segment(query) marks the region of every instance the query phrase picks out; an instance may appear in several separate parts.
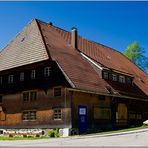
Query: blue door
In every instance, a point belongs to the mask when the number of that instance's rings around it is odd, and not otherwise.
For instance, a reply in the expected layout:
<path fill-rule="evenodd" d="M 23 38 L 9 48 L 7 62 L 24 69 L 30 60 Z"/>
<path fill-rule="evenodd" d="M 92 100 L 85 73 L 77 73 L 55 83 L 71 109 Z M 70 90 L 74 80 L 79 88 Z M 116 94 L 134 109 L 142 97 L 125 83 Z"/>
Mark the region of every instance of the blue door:
<path fill-rule="evenodd" d="M 78 108 L 78 123 L 79 131 L 80 135 L 81 133 L 85 133 L 87 130 L 87 107 L 85 106 L 79 105 Z"/>

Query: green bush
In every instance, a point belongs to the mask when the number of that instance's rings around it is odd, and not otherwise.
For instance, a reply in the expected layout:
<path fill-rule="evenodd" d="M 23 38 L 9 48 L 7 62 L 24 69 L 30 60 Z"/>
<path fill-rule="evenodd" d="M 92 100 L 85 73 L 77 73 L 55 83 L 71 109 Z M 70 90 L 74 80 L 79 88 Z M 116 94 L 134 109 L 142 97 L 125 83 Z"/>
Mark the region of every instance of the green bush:
<path fill-rule="evenodd" d="M 59 137 L 59 130 L 57 129 L 53 129 L 48 131 L 48 136 L 51 137 Z"/>

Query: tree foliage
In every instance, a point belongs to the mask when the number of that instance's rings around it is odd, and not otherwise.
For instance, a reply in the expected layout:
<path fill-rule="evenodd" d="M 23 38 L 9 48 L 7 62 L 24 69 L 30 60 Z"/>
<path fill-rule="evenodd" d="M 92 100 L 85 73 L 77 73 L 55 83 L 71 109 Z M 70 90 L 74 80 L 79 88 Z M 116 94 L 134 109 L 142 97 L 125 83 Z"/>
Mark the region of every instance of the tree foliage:
<path fill-rule="evenodd" d="M 143 54 L 145 53 L 144 48 L 140 47 L 137 41 L 134 41 L 132 44 L 128 45 L 127 49 L 124 49 L 126 50 L 122 53 L 135 64 L 141 68 L 141 69 L 147 73 L 148 73 L 148 57 L 147 57 Z"/>

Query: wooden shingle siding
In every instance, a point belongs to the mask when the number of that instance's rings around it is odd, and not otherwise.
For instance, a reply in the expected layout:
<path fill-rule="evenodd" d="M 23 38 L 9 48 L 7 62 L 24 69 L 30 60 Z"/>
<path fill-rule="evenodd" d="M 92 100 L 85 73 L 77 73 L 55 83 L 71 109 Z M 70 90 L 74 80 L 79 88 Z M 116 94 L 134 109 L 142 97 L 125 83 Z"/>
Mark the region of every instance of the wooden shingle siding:
<path fill-rule="evenodd" d="M 41 61 L 48 59 L 48 56 L 44 45 L 41 37 L 40 32 L 37 26 L 37 24 L 35 20 L 32 20 L 14 39 L 4 48 L 0 54 L 0 71 L 1 71 L 12 68 L 17 67 L 24 65 L 33 63 Z"/>

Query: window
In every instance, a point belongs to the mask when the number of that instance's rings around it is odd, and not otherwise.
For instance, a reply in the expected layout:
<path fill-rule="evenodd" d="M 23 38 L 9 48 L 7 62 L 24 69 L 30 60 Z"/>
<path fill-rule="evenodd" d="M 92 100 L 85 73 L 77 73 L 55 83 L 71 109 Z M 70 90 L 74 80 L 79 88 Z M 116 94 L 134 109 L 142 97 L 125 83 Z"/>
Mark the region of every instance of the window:
<path fill-rule="evenodd" d="M 107 120 L 111 119 L 111 109 L 109 108 L 95 107 L 94 108 L 94 119 L 109 119 Z"/>
<path fill-rule="evenodd" d="M 109 77 L 109 73 L 107 72 L 103 72 L 103 77 L 104 79 L 108 79 Z"/>
<path fill-rule="evenodd" d="M 21 72 L 20 75 L 20 81 L 24 81 L 24 72 Z"/>
<path fill-rule="evenodd" d="M 132 78 L 128 77 L 127 78 L 127 82 L 128 84 L 132 84 Z"/>
<path fill-rule="evenodd" d="M 36 96 L 37 96 L 35 91 L 31 92 L 30 93 L 30 101 L 35 101 L 36 100 Z"/>
<path fill-rule="evenodd" d="M 61 109 L 54 109 L 54 120 L 61 120 L 62 118 L 62 114 Z"/>
<path fill-rule="evenodd" d="M 119 76 L 119 82 L 121 83 L 125 83 L 125 76 Z"/>
<path fill-rule="evenodd" d="M 56 97 L 61 96 L 61 88 L 59 87 L 55 88 L 54 89 L 54 96 Z"/>
<path fill-rule="evenodd" d="M 117 75 L 116 74 L 112 74 L 112 79 L 113 81 L 117 81 Z"/>
<path fill-rule="evenodd" d="M 1 75 L 0 80 L 0 85 L 2 85 L 3 80 Z"/>
<path fill-rule="evenodd" d="M 9 75 L 8 78 L 8 83 L 13 83 L 13 75 Z"/>
<path fill-rule="evenodd" d="M 23 95 L 23 101 L 26 102 L 31 101 L 35 101 L 37 97 L 37 92 L 35 91 L 32 91 L 28 92 L 24 92 Z"/>
<path fill-rule="evenodd" d="M 36 75 L 36 71 L 34 70 L 32 70 L 31 73 L 31 79 L 35 79 Z"/>
<path fill-rule="evenodd" d="M 0 96 L 0 103 L 2 103 L 2 96 Z"/>
<path fill-rule="evenodd" d="M 23 100 L 24 102 L 28 102 L 29 100 L 29 92 L 24 92 L 23 95 Z"/>
<path fill-rule="evenodd" d="M 51 67 L 45 67 L 44 70 L 44 75 L 45 77 L 49 77 L 49 75 L 50 77 Z"/>
<path fill-rule="evenodd" d="M 25 120 L 23 121 L 28 120 L 36 120 L 36 111 L 24 111 L 22 115 L 22 120 Z"/>

